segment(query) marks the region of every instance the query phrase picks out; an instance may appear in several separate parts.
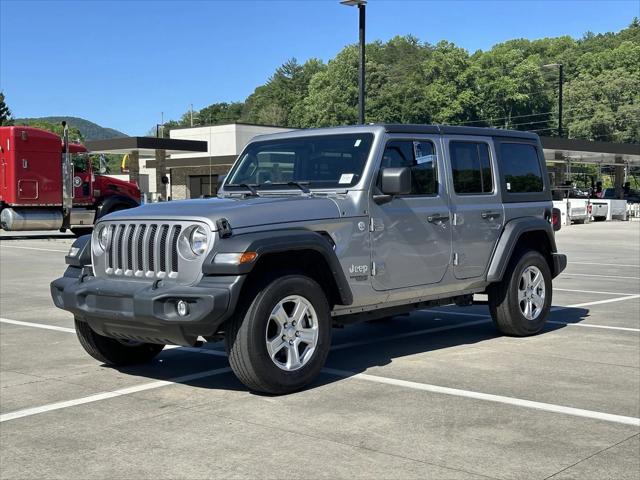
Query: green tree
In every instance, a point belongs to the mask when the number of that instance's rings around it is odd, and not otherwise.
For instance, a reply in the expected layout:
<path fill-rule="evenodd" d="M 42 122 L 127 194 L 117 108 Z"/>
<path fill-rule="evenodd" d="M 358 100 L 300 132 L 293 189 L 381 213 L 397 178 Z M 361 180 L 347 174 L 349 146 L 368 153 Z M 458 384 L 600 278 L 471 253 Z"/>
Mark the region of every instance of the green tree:
<path fill-rule="evenodd" d="M 282 126 L 301 127 L 304 123 L 304 110 L 302 104 L 308 93 L 309 84 L 312 77 L 326 68 L 320 60 L 311 59 L 301 65 L 295 58 L 289 60 L 279 67 L 266 84 L 259 87 L 246 99 L 242 115 L 242 121 L 253 123 Z"/>
<path fill-rule="evenodd" d="M 468 52 L 447 41 L 432 45 L 410 35 L 395 37 L 386 42 L 368 43 L 366 49 L 366 122 L 378 122 L 463 124 L 536 131 L 545 136 L 556 133 L 558 112 L 557 70 L 542 67 L 550 62 L 564 65 L 564 112 L 565 134 L 574 137 L 640 143 L 640 96 L 640 21 L 634 19 L 628 27 L 616 33 L 586 34 L 577 40 L 567 36 L 535 40 L 517 39 L 498 44 L 487 51 Z M 258 124 L 297 127 L 319 127 L 357 123 L 359 57 L 357 45 L 348 45 L 326 64 L 314 58 L 302 64 L 293 58 L 281 65 L 264 85 L 258 86 L 244 102 L 216 103 L 204 108 L 196 115 L 198 124 L 229 123 L 237 120 Z M 168 122 L 164 130 L 167 137 L 169 129 L 190 125 L 190 115 L 187 111 L 180 120 Z"/>
<path fill-rule="evenodd" d="M 194 113 L 194 125 L 213 125 L 237 122 L 241 118 L 244 105 L 244 102 L 233 102 L 229 103 L 225 102 L 221 102 L 212 104 Z M 190 125 L 190 112 L 187 112 L 183 117 L 181 123 L 186 126 Z"/>
<path fill-rule="evenodd" d="M 3 92 L 0 92 L 0 126 L 7 126 L 13 124 L 11 112 L 5 101 L 5 96 Z"/>

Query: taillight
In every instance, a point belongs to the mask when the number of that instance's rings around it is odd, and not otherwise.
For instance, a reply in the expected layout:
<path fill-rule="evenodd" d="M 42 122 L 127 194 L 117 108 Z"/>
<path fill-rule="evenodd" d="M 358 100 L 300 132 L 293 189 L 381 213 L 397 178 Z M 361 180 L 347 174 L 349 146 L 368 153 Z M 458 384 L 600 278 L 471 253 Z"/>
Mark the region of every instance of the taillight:
<path fill-rule="evenodd" d="M 552 213 L 551 223 L 554 231 L 556 231 L 560 230 L 561 226 L 561 213 L 560 209 L 556 208 L 553 208 Z"/>

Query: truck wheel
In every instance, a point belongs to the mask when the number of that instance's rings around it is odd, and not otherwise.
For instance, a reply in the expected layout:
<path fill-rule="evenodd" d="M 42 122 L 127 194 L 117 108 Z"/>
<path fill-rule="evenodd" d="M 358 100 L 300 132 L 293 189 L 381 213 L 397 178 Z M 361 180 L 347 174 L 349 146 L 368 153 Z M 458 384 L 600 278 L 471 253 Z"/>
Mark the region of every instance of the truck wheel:
<path fill-rule="evenodd" d="M 88 323 L 75 319 L 75 326 L 76 332 L 80 343 L 87 353 L 97 360 L 105 364 L 113 366 L 123 366 L 147 363 L 157 356 L 163 349 L 165 345 L 147 343 L 122 341 L 100 335 L 91 329 Z"/>
<path fill-rule="evenodd" d="M 540 332 L 546 323 L 552 300 L 552 279 L 550 269 L 546 260 L 538 251 L 524 251 L 518 256 L 513 257 L 502 281 L 491 286 L 488 297 L 490 310 L 493 321 L 498 330 L 506 335 L 517 336 L 529 336 Z"/>
<path fill-rule="evenodd" d="M 249 306 L 231 319 L 226 336 L 226 344 L 231 367 L 239 380 L 251 390 L 272 394 L 287 394 L 303 388 L 318 375 L 326 360 L 331 342 L 331 321 L 329 305 L 320 285 L 310 278 L 302 275 L 286 275 L 272 281 L 257 291 Z"/>

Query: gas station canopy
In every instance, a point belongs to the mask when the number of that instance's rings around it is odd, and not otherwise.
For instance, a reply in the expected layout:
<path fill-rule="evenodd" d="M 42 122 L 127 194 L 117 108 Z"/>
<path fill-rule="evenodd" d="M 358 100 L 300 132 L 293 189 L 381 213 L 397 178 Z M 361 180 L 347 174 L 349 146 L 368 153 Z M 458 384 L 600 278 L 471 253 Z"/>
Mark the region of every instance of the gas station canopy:
<path fill-rule="evenodd" d="M 129 154 L 136 153 L 142 157 L 154 157 L 157 151 L 162 150 L 167 154 L 183 153 L 188 152 L 207 152 L 207 142 L 203 141 L 149 137 L 122 137 L 102 140 L 87 141 L 85 145 L 90 153 L 118 154 Z"/>
<path fill-rule="evenodd" d="M 625 164 L 632 167 L 640 167 L 640 145 L 623 143 L 601 142 L 579 139 L 571 139 L 556 137 L 541 137 L 541 142 L 544 150 L 545 158 L 549 163 L 563 163 L 568 161 L 573 163 L 594 164 L 598 164 L 602 166 L 618 166 Z"/>

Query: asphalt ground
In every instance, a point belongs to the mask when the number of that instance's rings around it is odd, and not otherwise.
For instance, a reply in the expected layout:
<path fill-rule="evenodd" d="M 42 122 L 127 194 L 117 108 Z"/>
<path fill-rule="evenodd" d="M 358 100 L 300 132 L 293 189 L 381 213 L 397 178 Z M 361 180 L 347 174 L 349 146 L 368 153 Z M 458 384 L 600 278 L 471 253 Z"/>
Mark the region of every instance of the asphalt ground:
<path fill-rule="evenodd" d="M 74 238 L 62 234 L 0 235 L 0 479 L 37 478 L 393 478 L 640 479 L 640 222 L 612 222 L 564 227 L 557 235 L 559 249 L 570 257 L 567 271 L 554 281 L 554 310 L 543 333 L 531 338 L 503 338 L 493 328 L 485 305 L 422 311 L 384 323 L 366 323 L 334 331 L 334 346 L 322 376 L 306 391 L 278 398 L 249 393 L 231 374 L 221 344 L 207 344 L 204 349 L 168 348 L 150 365 L 117 370 L 100 365 L 82 350 L 73 332 L 72 315 L 52 307 L 48 283 L 64 271 L 64 255 Z"/>

